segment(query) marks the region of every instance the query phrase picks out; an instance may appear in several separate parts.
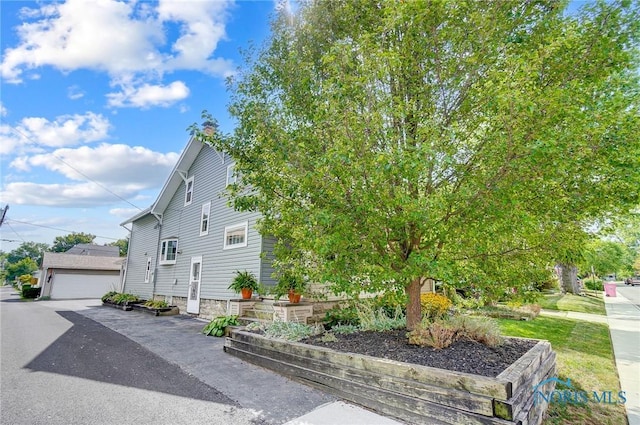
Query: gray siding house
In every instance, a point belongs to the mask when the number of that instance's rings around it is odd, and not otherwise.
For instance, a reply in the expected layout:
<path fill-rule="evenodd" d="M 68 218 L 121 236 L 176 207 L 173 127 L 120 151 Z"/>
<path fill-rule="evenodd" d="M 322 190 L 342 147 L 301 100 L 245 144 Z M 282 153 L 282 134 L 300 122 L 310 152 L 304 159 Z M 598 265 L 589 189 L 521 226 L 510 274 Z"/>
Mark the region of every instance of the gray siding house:
<path fill-rule="evenodd" d="M 226 313 L 228 300 L 238 298 L 236 294 L 227 288 L 236 270 L 248 270 L 254 273 L 262 283 L 269 285 L 276 284 L 271 277 L 273 271 L 269 259 L 274 239 L 261 236 L 255 228 L 259 213 L 237 212 L 231 207 L 223 193 L 227 185 L 234 179 L 232 158 L 191 138 L 153 205 L 121 224 L 130 230 L 129 248 L 124 279 L 123 291 L 135 294 L 145 299 L 159 299 L 180 307 L 181 311 L 209 318 Z"/>

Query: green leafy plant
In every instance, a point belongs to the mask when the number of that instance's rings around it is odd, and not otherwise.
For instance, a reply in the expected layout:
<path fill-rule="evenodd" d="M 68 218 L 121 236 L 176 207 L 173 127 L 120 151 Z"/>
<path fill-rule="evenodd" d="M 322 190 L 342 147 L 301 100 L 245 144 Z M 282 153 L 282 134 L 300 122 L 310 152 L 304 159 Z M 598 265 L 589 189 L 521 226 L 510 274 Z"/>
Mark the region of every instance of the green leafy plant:
<path fill-rule="evenodd" d="M 236 271 L 236 275 L 231 282 L 228 288 L 236 292 L 236 293 L 240 293 L 244 289 L 250 289 L 253 291 L 257 291 L 259 287 L 257 279 L 253 273 L 246 270 L 244 271 Z"/>
<path fill-rule="evenodd" d="M 111 303 L 121 305 L 127 302 L 136 302 L 141 300 L 136 295 L 125 293 L 119 293 L 114 291 L 110 291 L 101 298 L 103 302 Z"/>
<path fill-rule="evenodd" d="M 29 299 L 33 299 L 37 298 L 40 294 L 41 292 L 41 288 L 39 287 L 33 287 L 29 285 L 23 285 L 21 293 L 22 298 Z"/>
<path fill-rule="evenodd" d="M 458 331 L 452 324 L 445 320 L 439 320 L 432 322 L 425 320 L 413 330 L 407 334 L 409 345 L 427 346 L 438 349 L 447 348 L 458 339 Z"/>
<path fill-rule="evenodd" d="M 406 326 L 406 317 L 403 310 L 400 306 L 397 307 L 395 313 L 390 317 L 383 308 L 376 308 L 375 303 L 371 300 L 362 300 L 356 304 L 356 308 L 360 324 L 359 326 L 362 331 L 384 331 L 403 328 Z"/>
<path fill-rule="evenodd" d="M 148 300 L 143 304 L 144 306 L 157 309 L 170 307 L 166 301 L 160 300 Z"/>
<path fill-rule="evenodd" d="M 267 337 L 283 339 L 291 341 L 299 341 L 305 338 L 324 332 L 324 329 L 320 329 L 316 327 L 301 323 L 292 322 L 275 321 L 267 324 L 264 332 Z"/>
<path fill-rule="evenodd" d="M 281 273 L 278 280 L 278 284 L 274 288 L 274 293 L 278 299 L 279 298 L 287 294 L 291 291 L 298 294 L 302 294 L 306 288 L 306 282 L 302 277 L 298 276 L 292 272 L 287 271 Z"/>
<path fill-rule="evenodd" d="M 118 292 L 116 291 L 112 291 L 108 292 L 101 297 L 102 302 L 106 302 L 111 301 L 114 296 L 118 294 Z"/>
<path fill-rule="evenodd" d="M 343 307 L 338 305 L 328 310 L 325 314 L 324 323 L 326 328 L 331 329 L 339 325 L 348 325 L 359 326 L 360 320 L 358 316 L 358 312 L 355 306 L 353 304 Z"/>
<path fill-rule="evenodd" d="M 438 349 L 446 348 L 455 342 L 461 339 L 467 339 L 479 342 L 488 346 L 495 346 L 501 344 L 503 340 L 497 323 L 489 318 L 481 318 L 462 315 L 457 315 L 449 318 L 440 318 L 433 321 L 425 318 L 418 327 L 407 334 L 409 344 L 423 346 L 429 346 Z"/>
<path fill-rule="evenodd" d="M 338 334 L 346 335 L 347 334 L 351 334 L 359 331 L 361 329 L 357 326 L 351 325 L 335 325 L 331 330 L 333 333 Z"/>
<path fill-rule="evenodd" d="M 208 336 L 222 337 L 224 334 L 226 326 L 236 326 L 239 324 L 238 320 L 238 316 L 234 315 L 228 315 L 226 316 L 220 316 L 215 318 L 208 324 L 202 329 L 202 333 Z"/>
<path fill-rule="evenodd" d="M 320 339 L 321 342 L 327 343 L 332 342 L 336 342 L 337 340 L 337 338 L 334 333 L 330 332 L 325 332 Z"/>
<path fill-rule="evenodd" d="M 603 281 L 600 279 L 596 277 L 588 277 L 583 280 L 584 286 L 588 289 L 590 290 L 603 291 L 604 289 Z"/>

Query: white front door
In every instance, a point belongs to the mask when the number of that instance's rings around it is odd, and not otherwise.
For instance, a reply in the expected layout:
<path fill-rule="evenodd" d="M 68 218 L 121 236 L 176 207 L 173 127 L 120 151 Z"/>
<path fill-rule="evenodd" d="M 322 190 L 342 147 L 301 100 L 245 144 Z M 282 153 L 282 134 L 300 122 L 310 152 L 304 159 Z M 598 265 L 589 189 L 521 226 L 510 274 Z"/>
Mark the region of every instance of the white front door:
<path fill-rule="evenodd" d="M 201 279 L 201 274 L 202 256 L 191 257 L 191 262 L 189 284 L 188 296 L 187 305 L 187 313 L 199 314 L 200 287 Z"/>

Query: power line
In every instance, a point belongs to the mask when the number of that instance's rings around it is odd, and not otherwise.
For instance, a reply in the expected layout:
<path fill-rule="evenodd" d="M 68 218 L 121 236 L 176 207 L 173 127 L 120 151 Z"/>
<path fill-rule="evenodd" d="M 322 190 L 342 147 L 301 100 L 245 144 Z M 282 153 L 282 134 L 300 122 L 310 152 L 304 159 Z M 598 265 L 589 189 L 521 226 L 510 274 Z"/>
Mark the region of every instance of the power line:
<path fill-rule="evenodd" d="M 26 240 L 19 234 L 13 228 L 9 222 L 9 220 L 5 218 L 4 223 L 8 225 L 11 230 L 24 242 L 26 242 Z"/>
<path fill-rule="evenodd" d="M 63 231 L 69 233 L 77 233 L 74 231 L 43 225 L 26 222 L 8 218 L 4 221 L 11 227 L 8 222 L 10 221 L 11 222 L 29 225 L 32 226 L 45 228 L 54 230 Z M 97 235 L 93 235 L 97 238 L 114 240 L 115 241 L 120 239 L 115 238 Z"/>
<path fill-rule="evenodd" d="M 141 211 L 144 210 L 137 206 L 132 203 L 109 189 L 100 183 L 94 180 L 90 177 L 80 171 L 58 156 L 52 152 L 49 154 L 76 172 L 82 176 L 89 181 L 97 185 L 109 193 L 128 204 L 137 209 Z M 36 144 L 37 145 L 38 143 L 11 125 L 10 127 L 13 131 L 20 136 Z"/>

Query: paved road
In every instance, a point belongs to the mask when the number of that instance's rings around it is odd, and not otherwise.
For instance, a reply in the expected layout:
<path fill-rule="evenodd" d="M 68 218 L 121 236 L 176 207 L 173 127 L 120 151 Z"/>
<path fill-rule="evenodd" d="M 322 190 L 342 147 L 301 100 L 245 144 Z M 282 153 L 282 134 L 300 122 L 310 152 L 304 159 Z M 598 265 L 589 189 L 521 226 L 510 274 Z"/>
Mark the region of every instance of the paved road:
<path fill-rule="evenodd" d="M 114 424 L 118 423 L 199 424 L 256 424 L 262 422 L 254 411 L 240 407 L 237 402 L 124 336 L 74 311 L 57 311 L 39 303 L 21 301 L 11 288 L 3 287 L 0 291 L 0 321 L 1 325 L 0 370 L 0 424 Z"/>
<path fill-rule="evenodd" d="M 636 307 L 640 308 L 640 286 L 637 285 L 632 287 L 632 286 L 625 285 L 621 283 L 617 283 L 617 291 L 623 296 L 633 303 Z"/>

